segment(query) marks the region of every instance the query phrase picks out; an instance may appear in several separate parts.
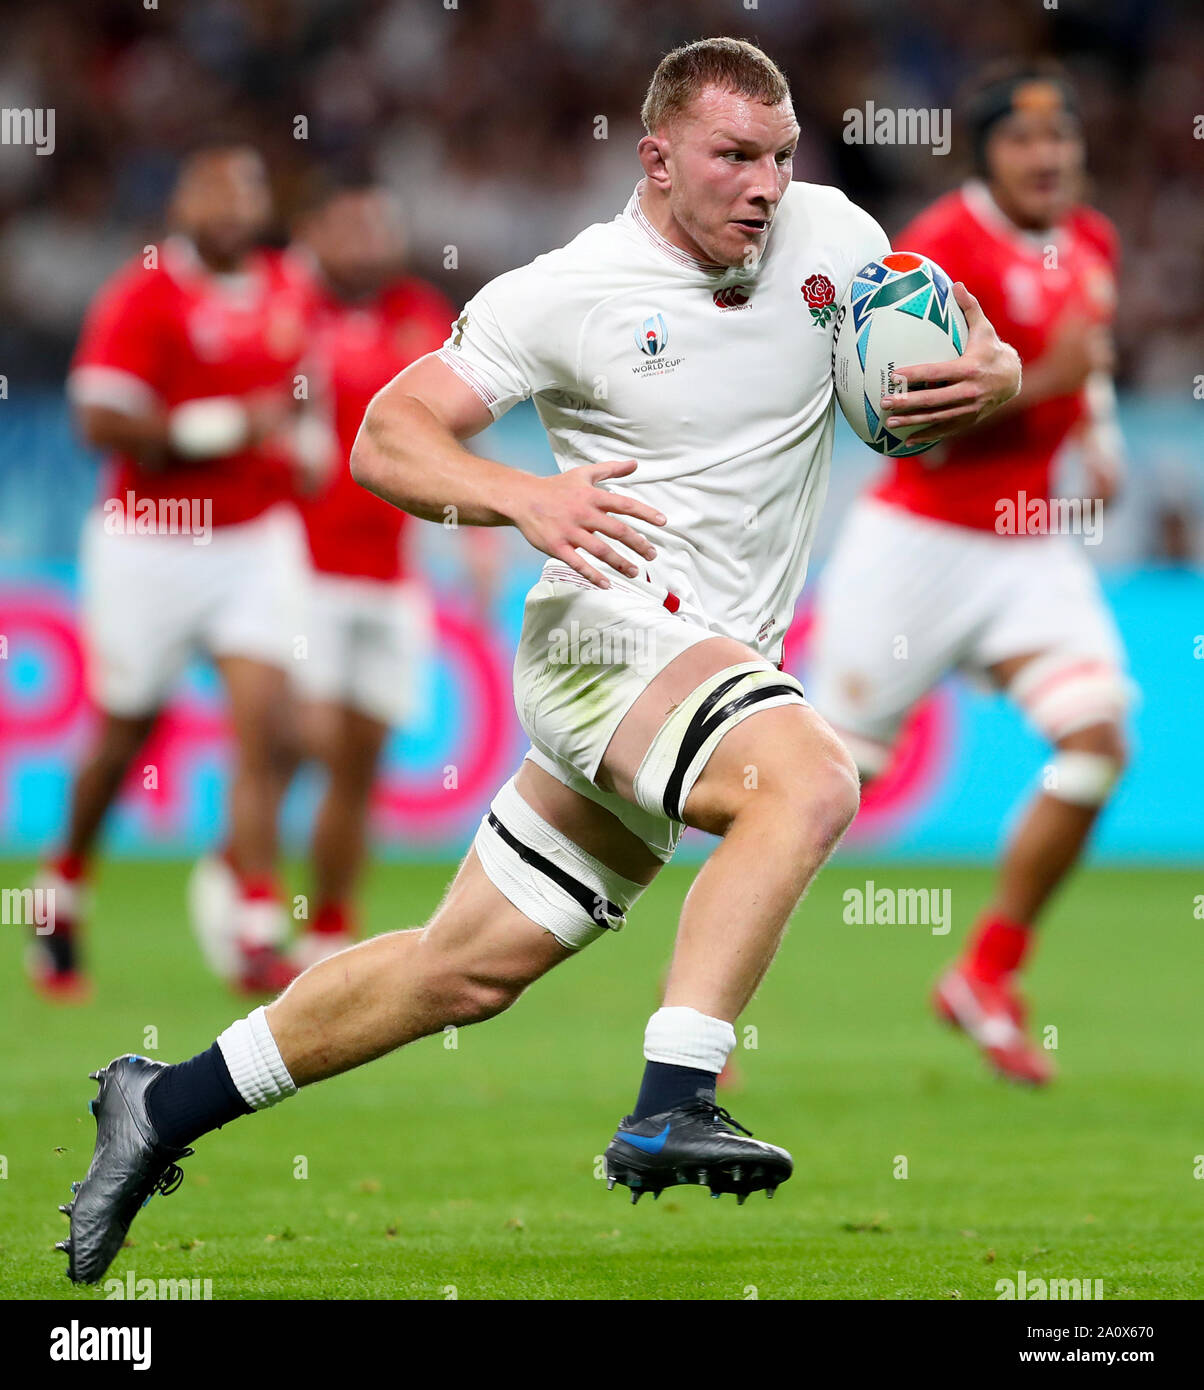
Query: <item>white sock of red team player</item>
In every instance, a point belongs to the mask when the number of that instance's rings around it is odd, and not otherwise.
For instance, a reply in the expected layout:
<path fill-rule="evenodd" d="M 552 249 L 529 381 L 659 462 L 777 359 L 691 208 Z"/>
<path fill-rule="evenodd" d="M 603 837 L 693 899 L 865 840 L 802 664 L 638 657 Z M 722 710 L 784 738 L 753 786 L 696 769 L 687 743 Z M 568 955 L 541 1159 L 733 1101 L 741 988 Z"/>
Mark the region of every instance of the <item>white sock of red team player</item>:
<path fill-rule="evenodd" d="M 38 939 L 53 970 L 60 974 L 67 974 L 78 967 L 77 950 L 78 930 L 83 908 L 83 899 L 87 878 L 87 863 L 81 855 L 63 853 L 47 861 L 33 879 L 35 892 L 42 895 L 42 901 L 35 904 L 39 917 Z M 48 922 L 52 929 L 48 932 L 41 930 Z"/>
<path fill-rule="evenodd" d="M 287 920 L 285 909 L 274 881 L 268 876 L 247 876 L 240 879 L 238 896 L 235 906 L 235 926 L 238 943 L 244 953 L 257 951 L 265 947 L 280 947 L 287 934 Z"/>

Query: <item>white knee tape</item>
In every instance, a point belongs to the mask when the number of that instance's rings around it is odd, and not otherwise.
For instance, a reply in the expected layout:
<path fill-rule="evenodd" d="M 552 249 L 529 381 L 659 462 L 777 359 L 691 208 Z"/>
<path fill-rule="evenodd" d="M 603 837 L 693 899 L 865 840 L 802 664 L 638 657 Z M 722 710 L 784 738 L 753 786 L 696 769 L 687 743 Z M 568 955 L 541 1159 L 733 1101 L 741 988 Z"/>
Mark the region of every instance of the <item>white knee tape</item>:
<path fill-rule="evenodd" d="M 1101 806 L 1106 802 L 1120 775 L 1120 766 L 1116 760 L 1108 755 L 1077 750 L 1063 750 L 1058 752 L 1043 774 L 1042 784 L 1046 794 L 1067 803 L 1087 807 Z"/>
<path fill-rule="evenodd" d="M 606 932 L 622 929 L 626 914 L 644 890 L 644 885 L 630 881 L 608 868 L 543 819 L 518 793 L 512 777 L 498 792 L 474 839 L 474 848 L 490 881 L 518 908 L 570 950 L 579 950 Z"/>
<path fill-rule="evenodd" d="M 719 741 L 732 728 L 757 711 L 792 703 L 807 703 L 799 680 L 762 662 L 752 661 L 727 668 L 704 681 L 672 712 L 654 738 L 635 776 L 634 789 L 637 802 L 646 811 L 681 822 L 686 799 Z"/>
<path fill-rule="evenodd" d="M 1130 705 L 1132 683 L 1114 664 L 1104 658 L 1086 657 L 1064 652 L 1050 652 L 1025 664 L 1010 683 L 1009 693 L 1038 732 L 1052 740 L 1059 740 L 1070 734 L 1099 723 L 1120 723 Z"/>

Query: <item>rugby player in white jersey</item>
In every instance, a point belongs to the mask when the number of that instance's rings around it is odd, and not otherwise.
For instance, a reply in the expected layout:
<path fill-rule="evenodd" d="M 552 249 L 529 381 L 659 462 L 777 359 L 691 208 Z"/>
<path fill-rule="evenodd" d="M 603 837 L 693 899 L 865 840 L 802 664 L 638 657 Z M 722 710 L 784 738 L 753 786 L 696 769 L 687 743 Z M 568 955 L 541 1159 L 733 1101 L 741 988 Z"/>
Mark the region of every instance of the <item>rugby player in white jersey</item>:
<path fill-rule="evenodd" d="M 550 559 L 528 598 L 515 673 L 515 700 L 533 749 L 496 798 L 442 904 L 426 927 L 379 936 L 310 968 L 273 1004 L 232 1025 L 206 1052 L 175 1066 L 125 1056 L 99 1072 L 97 1153 L 70 1210 L 69 1273 L 78 1282 L 101 1278 L 145 1196 L 180 1181 L 176 1163 L 196 1136 L 446 1026 L 479 1022 L 509 1007 L 529 984 L 597 938 L 616 930 L 690 824 L 722 837 L 685 901 L 663 1003 L 647 1024 L 641 1093 L 607 1149 L 608 1175 L 639 1193 L 681 1182 L 706 1182 L 714 1192 L 772 1191 L 793 1169 L 787 1151 L 747 1136 L 715 1102 L 714 1081 L 735 1042 L 733 1024 L 766 971 L 792 911 L 857 810 L 858 774 L 839 740 L 807 704 L 797 681 L 777 669 L 826 480 L 834 425 L 829 326 L 815 322 L 800 290 L 809 275 L 826 274 L 840 293 L 858 267 L 888 249 L 882 229 L 834 188 L 790 182 L 798 130 L 784 77 L 758 48 L 723 38 L 685 46 L 660 62 L 644 104 L 643 178 L 621 215 L 490 284 L 466 306 L 444 348 L 403 371 L 371 404 L 352 457 L 353 472 L 368 488 L 421 518 L 513 526 Z M 1018 391 L 1020 366 L 964 290 L 957 291 L 972 328 L 966 355 L 940 369 L 947 386 L 913 395 L 940 427 L 965 428 Z M 562 473 L 535 478 L 470 453 L 460 444 L 525 397 L 533 397 Z"/>

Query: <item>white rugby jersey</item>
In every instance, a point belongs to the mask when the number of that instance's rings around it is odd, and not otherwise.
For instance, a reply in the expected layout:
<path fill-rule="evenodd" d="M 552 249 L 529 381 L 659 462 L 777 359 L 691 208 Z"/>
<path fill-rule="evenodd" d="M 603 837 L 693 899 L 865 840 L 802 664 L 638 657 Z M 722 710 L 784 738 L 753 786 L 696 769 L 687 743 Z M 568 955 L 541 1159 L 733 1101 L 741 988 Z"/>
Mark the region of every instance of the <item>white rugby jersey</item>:
<path fill-rule="evenodd" d="M 815 524 L 826 490 L 834 427 L 831 351 L 835 306 L 857 269 L 890 249 L 879 225 L 835 187 L 793 182 L 779 204 L 760 263 L 750 270 L 702 263 L 666 241 L 647 220 L 636 193 L 616 219 L 588 227 L 570 243 L 492 281 L 468 303 L 439 355 L 487 404 L 495 420 L 520 400 L 532 397 L 561 472 L 584 463 L 636 459 L 636 471 L 603 486 L 650 503 L 668 518 L 663 528 L 624 518 L 649 537 L 658 554 L 652 563 L 605 538 L 640 567 L 640 586 L 717 633 L 737 638 L 776 664 L 804 578 Z M 636 583 L 604 567 L 616 589 Z M 563 576 L 567 567 L 550 560 L 545 571 Z"/>

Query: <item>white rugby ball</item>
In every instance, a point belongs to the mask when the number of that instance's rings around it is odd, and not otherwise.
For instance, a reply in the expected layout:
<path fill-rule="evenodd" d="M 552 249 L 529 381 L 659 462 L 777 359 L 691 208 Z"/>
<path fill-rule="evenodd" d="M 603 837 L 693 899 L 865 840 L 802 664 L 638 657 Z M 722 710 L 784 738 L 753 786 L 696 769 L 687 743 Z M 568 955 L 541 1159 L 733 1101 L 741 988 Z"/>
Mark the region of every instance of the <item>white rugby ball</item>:
<path fill-rule="evenodd" d="M 908 437 L 925 426 L 909 425 L 887 430 L 880 398 L 889 391 L 892 372 L 897 367 L 948 361 L 963 354 L 969 334 L 965 316 L 955 301 L 950 277 L 930 259 L 911 252 L 893 252 L 862 267 L 854 276 L 837 309 L 833 342 L 833 381 L 842 412 L 857 435 L 879 453 L 894 457 L 923 453 L 939 441 L 908 446 Z"/>

